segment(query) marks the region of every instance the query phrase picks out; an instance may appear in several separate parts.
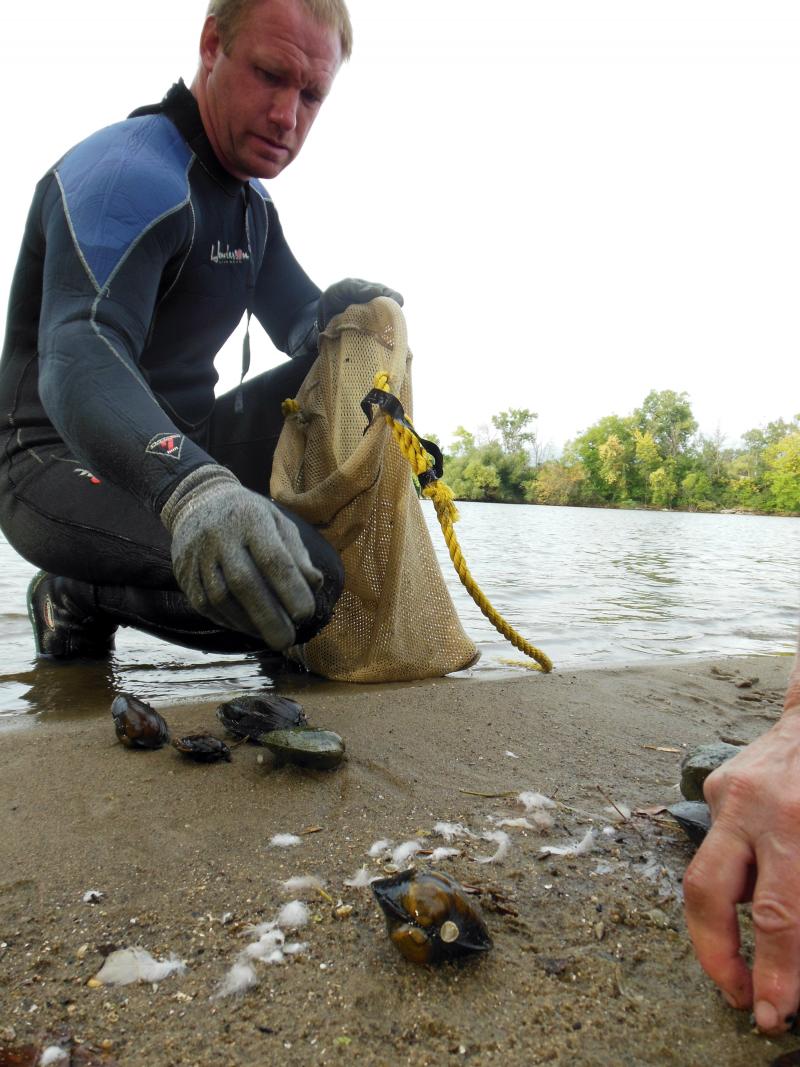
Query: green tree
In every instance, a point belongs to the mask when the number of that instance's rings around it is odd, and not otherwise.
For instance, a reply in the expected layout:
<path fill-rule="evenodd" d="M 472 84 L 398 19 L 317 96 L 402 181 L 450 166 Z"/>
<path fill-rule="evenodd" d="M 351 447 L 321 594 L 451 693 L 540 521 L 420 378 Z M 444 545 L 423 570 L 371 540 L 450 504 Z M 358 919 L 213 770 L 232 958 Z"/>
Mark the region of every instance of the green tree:
<path fill-rule="evenodd" d="M 451 454 L 455 456 L 465 456 L 473 452 L 476 446 L 474 435 L 468 431 L 462 426 L 458 426 L 454 433 L 454 442 L 450 447 Z"/>
<path fill-rule="evenodd" d="M 637 470 L 639 474 L 639 483 L 642 487 L 643 498 L 645 503 L 649 502 L 650 496 L 650 475 L 663 463 L 664 458 L 660 453 L 651 432 L 636 428 L 633 432 L 635 444 L 635 459 Z"/>
<path fill-rule="evenodd" d="M 800 512 L 800 432 L 793 432 L 765 448 L 764 459 L 766 468 L 764 478 L 770 492 L 771 502 L 776 510 L 791 512 Z"/>
<path fill-rule="evenodd" d="M 697 430 L 697 423 L 693 416 L 688 396 L 685 392 L 677 393 L 671 390 L 653 391 L 646 396 L 641 408 L 634 411 L 634 418 L 641 431 L 650 433 L 661 455 L 666 459 L 677 459 L 680 454 L 686 451 L 689 440 Z"/>
<path fill-rule="evenodd" d="M 622 498 L 615 490 L 614 486 L 608 483 L 603 472 L 603 456 L 600 450 L 610 437 L 615 436 L 623 446 L 627 455 L 633 456 L 635 449 L 633 441 L 633 421 L 629 418 L 625 419 L 614 414 L 601 419 L 573 441 L 568 443 L 565 449 L 565 454 L 582 463 L 585 473 L 584 497 L 587 503 L 613 502 Z"/>
<path fill-rule="evenodd" d="M 525 496 L 529 502 L 551 505 L 576 505 L 582 502 L 583 487 L 586 481 L 585 467 L 579 461 L 570 465 L 557 461 L 548 461 L 538 471 L 535 479 L 527 484 Z"/>
<path fill-rule="evenodd" d="M 651 473 L 649 479 L 652 503 L 659 507 L 668 508 L 673 506 L 677 493 L 677 483 L 675 478 L 673 466 L 668 462 Z"/>
<path fill-rule="evenodd" d="M 626 471 L 629 459 L 629 451 L 616 434 L 610 434 L 606 441 L 598 446 L 598 454 L 600 462 L 600 473 L 606 483 L 614 489 L 614 497 L 618 500 L 626 498 L 627 494 L 627 478 Z"/>
<path fill-rule="evenodd" d="M 465 498 L 471 500 L 496 500 L 498 490 L 500 486 L 500 479 L 497 471 L 494 466 L 482 462 L 477 457 L 470 460 L 465 467 L 462 477 L 465 489 Z"/>
<path fill-rule="evenodd" d="M 680 502 L 685 506 L 693 510 L 713 510 L 712 491 L 712 486 L 704 471 L 693 471 L 684 476 L 681 482 Z"/>
<path fill-rule="evenodd" d="M 500 433 L 503 451 L 510 453 L 526 450 L 534 445 L 536 441 L 536 431 L 530 428 L 531 424 L 539 416 L 527 409 L 519 409 L 511 408 L 491 417 L 491 422 Z"/>

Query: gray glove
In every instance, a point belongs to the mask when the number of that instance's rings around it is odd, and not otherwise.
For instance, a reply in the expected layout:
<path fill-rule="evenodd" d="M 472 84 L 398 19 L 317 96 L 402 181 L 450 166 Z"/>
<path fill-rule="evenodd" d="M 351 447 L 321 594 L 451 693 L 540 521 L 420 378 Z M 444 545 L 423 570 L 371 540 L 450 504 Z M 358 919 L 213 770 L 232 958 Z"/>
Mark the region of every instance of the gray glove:
<path fill-rule="evenodd" d="M 331 319 L 342 312 L 352 304 L 366 303 L 379 296 L 389 297 L 402 306 L 404 301 L 402 295 L 390 288 L 379 283 L 373 283 L 356 278 L 346 278 L 332 285 L 321 294 L 319 301 L 317 324 L 320 332 L 324 331 Z"/>
<path fill-rule="evenodd" d="M 312 564 L 296 526 L 268 499 L 243 487 L 232 472 L 218 465 L 206 465 L 192 472 L 175 489 L 161 511 L 161 519 L 172 536 L 172 561 L 177 582 L 193 608 L 221 626 L 262 638 L 272 650 L 285 650 L 295 642 L 295 626 L 315 614 L 315 590 L 320 588 L 324 577 Z"/>

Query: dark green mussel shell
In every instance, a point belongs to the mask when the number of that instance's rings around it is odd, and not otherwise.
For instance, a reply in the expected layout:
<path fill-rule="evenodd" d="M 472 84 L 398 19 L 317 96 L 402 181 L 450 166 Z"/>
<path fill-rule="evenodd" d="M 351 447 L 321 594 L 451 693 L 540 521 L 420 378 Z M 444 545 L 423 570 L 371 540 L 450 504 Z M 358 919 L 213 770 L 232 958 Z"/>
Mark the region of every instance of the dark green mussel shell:
<path fill-rule="evenodd" d="M 258 738 L 259 743 L 267 747 L 281 762 L 291 762 L 299 765 L 317 769 L 332 769 L 342 762 L 345 752 L 345 743 L 339 735 L 329 730 L 297 727 L 292 729 L 274 730 L 262 735 Z"/>

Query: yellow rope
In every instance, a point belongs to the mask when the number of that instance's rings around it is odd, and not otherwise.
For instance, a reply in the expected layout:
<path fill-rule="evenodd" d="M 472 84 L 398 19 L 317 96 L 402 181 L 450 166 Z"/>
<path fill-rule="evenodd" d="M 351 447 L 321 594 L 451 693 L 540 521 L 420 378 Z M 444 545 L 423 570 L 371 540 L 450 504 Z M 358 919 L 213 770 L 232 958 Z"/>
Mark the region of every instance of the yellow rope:
<path fill-rule="evenodd" d="M 423 496 L 432 500 L 454 567 L 462 583 L 483 614 L 502 635 L 515 647 L 536 662 L 537 666 L 533 668 L 547 673 L 552 670 L 553 664 L 547 655 L 524 638 L 495 610 L 470 573 L 462 554 L 452 525 L 459 519 L 453 492 L 440 478 L 428 484 L 422 491 Z M 432 467 L 433 461 L 423 448 L 417 436 L 406 426 L 385 412 L 383 417 L 390 426 L 401 450 L 408 460 L 415 475 L 423 474 Z M 389 375 L 383 372 L 376 375 L 374 381 L 375 388 L 388 392 Z"/>

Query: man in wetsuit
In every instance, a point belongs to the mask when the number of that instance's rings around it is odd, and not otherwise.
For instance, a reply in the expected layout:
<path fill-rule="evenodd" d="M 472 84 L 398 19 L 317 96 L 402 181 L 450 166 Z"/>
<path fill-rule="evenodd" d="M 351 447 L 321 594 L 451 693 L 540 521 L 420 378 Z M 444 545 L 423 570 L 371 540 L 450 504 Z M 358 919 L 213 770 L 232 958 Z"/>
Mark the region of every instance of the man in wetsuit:
<path fill-rule="evenodd" d="M 178 82 L 159 105 L 141 108 L 125 121 L 100 131 L 68 152 L 37 186 L 11 291 L 6 339 L 0 364 L 0 526 L 14 549 L 41 569 L 27 595 L 38 655 L 65 658 L 108 654 L 117 625 L 133 626 L 186 646 L 212 651 L 282 650 L 308 639 L 328 621 L 343 580 L 340 558 L 314 529 L 268 500 L 271 459 L 281 426 L 281 401 L 295 394 L 316 355 L 318 331 L 349 304 L 396 292 L 350 278 L 320 292 L 288 249 L 272 199 L 259 179 L 276 177 L 296 156 L 351 46 L 351 28 L 344 0 L 212 0 L 201 35 L 199 68 L 190 89 Z M 290 360 L 215 401 L 213 358 L 244 315 L 256 317 Z M 243 376 L 249 360 L 249 334 L 243 356 Z"/>

